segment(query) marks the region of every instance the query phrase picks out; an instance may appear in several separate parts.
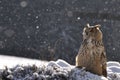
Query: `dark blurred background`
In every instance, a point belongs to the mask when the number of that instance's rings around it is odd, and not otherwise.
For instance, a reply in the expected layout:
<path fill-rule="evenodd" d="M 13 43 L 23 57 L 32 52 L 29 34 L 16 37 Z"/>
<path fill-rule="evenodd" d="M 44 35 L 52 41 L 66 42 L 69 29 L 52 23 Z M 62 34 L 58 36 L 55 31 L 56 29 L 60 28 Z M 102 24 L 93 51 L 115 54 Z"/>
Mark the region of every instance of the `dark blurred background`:
<path fill-rule="evenodd" d="M 104 43 L 106 48 L 106 52 L 108 57 L 108 60 L 113 60 L 120 61 L 120 53 L 119 55 L 120 49 L 119 47 L 120 45 L 120 0 L 0 0 L 0 54 L 7 55 L 19 56 L 37 59 L 44 60 L 52 60 L 63 59 L 70 63 L 70 64 L 74 64 L 75 62 L 75 56 L 77 55 L 80 45 L 82 41 L 82 31 L 85 25 L 88 23 L 91 25 L 101 24 L 102 26 L 101 28 L 103 32 L 104 38 Z"/>

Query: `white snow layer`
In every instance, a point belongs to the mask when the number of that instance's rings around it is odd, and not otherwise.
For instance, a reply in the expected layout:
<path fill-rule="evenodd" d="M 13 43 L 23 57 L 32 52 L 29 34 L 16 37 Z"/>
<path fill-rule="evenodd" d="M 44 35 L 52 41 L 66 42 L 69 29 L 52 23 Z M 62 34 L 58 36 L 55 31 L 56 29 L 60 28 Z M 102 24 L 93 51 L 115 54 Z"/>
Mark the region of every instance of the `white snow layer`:
<path fill-rule="evenodd" d="M 80 69 L 81 68 L 75 68 L 75 66 L 71 65 L 65 61 L 60 59 L 59 59 L 56 61 L 52 61 L 48 62 L 44 61 L 36 60 L 21 58 L 12 57 L 6 56 L 0 56 L 0 68 L 1 72 L 0 74 L 4 74 L 3 78 L 4 77 L 5 79 L 7 75 L 7 78 L 9 78 L 13 80 L 120 80 L 120 64 L 119 62 L 111 61 L 107 62 L 107 70 L 108 76 L 106 79 L 105 77 L 96 75 L 91 73 L 84 70 L 84 68 Z M 6 66 L 11 69 L 3 69 L 4 66 Z M 24 73 L 24 74 L 22 73 L 23 71 Z M 19 78 L 18 76 L 19 74 Z"/>
<path fill-rule="evenodd" d="M 46 61 L 42 61 L 35 59 L 31 59 L 19 57 L 9 56 L 0 55 L 0 69 L 2 69 L 6 66 L 10 68 L 11 68 L 17 65 L 17 64 L 22 65 L 33 65 L 33 64 L 37 65 L 46 64 Z"/>
<path fill-rule="evenodd" d="M 86 72 L 84 68 L 83 69 L 75 68 L 75 66 L 72 66 L 63 60 L 59 60 L 61 59 L 57 60 L 55 63 L 54 61 L 48 62 L 48 65 L 46 66 L 56 66 L 61 68 L 62 69 L 71 69 L 70 77 L 69 80 L 108 80 L 108 79 L 102 76 L 100 76 L 93 74 L 89 72 Z"/>

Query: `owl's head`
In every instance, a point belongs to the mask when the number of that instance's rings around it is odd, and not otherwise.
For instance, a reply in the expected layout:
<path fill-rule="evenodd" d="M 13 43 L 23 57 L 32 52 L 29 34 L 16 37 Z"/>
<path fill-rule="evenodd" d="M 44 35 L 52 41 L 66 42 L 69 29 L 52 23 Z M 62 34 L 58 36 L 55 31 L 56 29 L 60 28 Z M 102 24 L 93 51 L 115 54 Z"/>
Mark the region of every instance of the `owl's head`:
<path fill-rule="evenodd" d="M 100 29 L 101 25 L 97 24 L 99 25 L 90 26 L 88 23 L 84 28 L 83 31 L 83 39 L 87 39 L 98 40 L 102 40 L 102 33 Z"/>

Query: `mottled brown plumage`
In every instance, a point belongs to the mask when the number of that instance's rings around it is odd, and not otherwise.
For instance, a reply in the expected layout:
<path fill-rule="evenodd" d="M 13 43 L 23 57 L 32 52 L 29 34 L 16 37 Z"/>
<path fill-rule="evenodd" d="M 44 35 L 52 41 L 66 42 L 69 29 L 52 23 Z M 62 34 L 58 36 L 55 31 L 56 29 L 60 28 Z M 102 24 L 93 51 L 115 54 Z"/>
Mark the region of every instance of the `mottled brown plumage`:
<path fill-rule="evenodd" d="M 106 77 L 107 77 L 107 73 L 106 68 L 107 65 L 106 64 L 107 60 L 105 51 L 102 39 L 102 33 L 100 29 L 100 25 L 90 26 L 88 25 L 84 28 L 83 33 L 83 41 L 81 45 L 80 49 L 77 56 L 76 57 L 76 66 L 79 67 L 85 67 L 87 71 L 89 71 L 95 74 L 102 75 Z"/>

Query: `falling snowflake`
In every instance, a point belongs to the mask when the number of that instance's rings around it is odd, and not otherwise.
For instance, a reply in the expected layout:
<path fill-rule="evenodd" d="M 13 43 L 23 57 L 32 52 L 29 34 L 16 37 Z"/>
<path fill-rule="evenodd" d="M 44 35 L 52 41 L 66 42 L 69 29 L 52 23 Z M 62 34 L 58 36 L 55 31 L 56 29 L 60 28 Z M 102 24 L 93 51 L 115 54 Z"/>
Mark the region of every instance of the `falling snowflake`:
<path fill-rule="evenodd" d="M 20 6 L 22 7 L 26 7 L 28 3 L 26 1 L 22 1 L 21 3 L 20 1 Z"/>
<path fill-rule="evenodd" d="M 36 26 L 36 29 L 39 29 L 39 26 Z"/>
<path fill-rule="evenodd" d="M 77 16 L 77 20 L 80 20 L 82 18 L 78 17 Z"/>
<path fill-rule="evenodd" d="M 36 20 L 37 19 L 40 17 L 36 16 Z"/>

